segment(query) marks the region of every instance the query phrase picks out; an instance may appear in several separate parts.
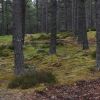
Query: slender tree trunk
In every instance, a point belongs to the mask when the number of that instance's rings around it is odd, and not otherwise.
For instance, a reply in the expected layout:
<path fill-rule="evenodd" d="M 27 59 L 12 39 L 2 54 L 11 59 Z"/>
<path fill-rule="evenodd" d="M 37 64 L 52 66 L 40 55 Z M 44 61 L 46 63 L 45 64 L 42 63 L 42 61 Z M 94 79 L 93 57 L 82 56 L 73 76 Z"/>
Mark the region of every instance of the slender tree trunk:
<path fill-rule="evenodd" d="M 87 34 L 86 25 L 86 20 L 85 7 L 85 0 L 78 0 L 78 38 L 79 42 L 83 45 L 83 50 L 86 49 L 90 48 L 89 47 L 88 44 Z"/>
<path fill-rule="evenodd" d="M 58 0 L 58 4 L 57 7 L 58 5 L 57 10 L 58 10 L 57 13 L 58 15 L 57 16 L 58 20 L 57 18 L 58 23 L 57 27 L 59 31 L 64 32 L 67 30 L 66 23 L 66 17 L 67 19 L 66 12 L 67 12 L 66 9 L 66 0 Z"/>
<path fill-rule="evenodd" d="M 2 8 L 2 33 L 4 36 L 5 32 L 5 17 L 4 12 L 5 14 L 4 9 L 4 0 L 1 0 Z"/>
<path fill-rule="evenodd" d="M 15 65 L 15 74 L 18 75 L 18 76 L 23 74 L 24 72 L 24 62 L 23 47 L 23 16 L 24 18 L 23 10 L 23 6 L 22 8 L 23 4 L 23 0 L 14 0 L 13 3 L 13 39 L 14 51 Z"/>
<path fill-rule="evenodd" d="M 73 32 L 77 38 L 77 28 L 78 24 L 77 15 L 77 0 L 72 0 L 72 15 L 73 13 L 72 22 L 72 28 Z"/>
<path fill-rule="evenodd" d="M 73 7 L 74 11 L 73 9 L 74 15 L 74 19 L 72 20 L 74 21 L 73 24 L 74 22 L 73 27 L 74 31 L 73 29 L 75 36 L 78 36 L 78 1 L 77 0 L 73 0 Z"/>
<path fill-rule="evenodd" d="M 36 28 L 37 28 L 36 30 L 37 34 L 39 30 L 38 31 L 39 25 L 38 26 L 39 21 L 39 17 L 38 13 L 39 15 L 38 9 L 39 11 L 39 6 L 38 8 L 39 4 L 38 0 L 36 0 L 36 15 L 37 21 L 36 26 L 37 24 Z"/>
<path fill-rule="evenodd" d="M 55 0 L 51 0 L 51 35 L 50 48 L 50 54 L 56 54 L 56 36 L 57 30 L 56 19 L 57 15 L 56 17 L 57 11 L 57 1 Z"/>
<path fill-rule="evenodd" d="M 97 42 L 96 49 L 96 66 L 97 70 L 100 70 L 100 0 L 96 0 L 96 32 L 97 30 L 96 35 Z"/>
<path fill-rule="evenodd" d="M 67 8 L 66 6 L 67 10 L 66 8 L 67 12 L 67 30 L 68 32 L 72 32 L 72 0 L 66 0 L 67 6 L 66 4 Z"/>
<path fill-rule="evenodd" d="M 26 11 L 26 8 L 25 10 L 26 6 L 26 2 L 25 1 L 27 0 L 23 0 L 22 7 L 22 15 L 23 13 L 22 20 L 22 34 L 23 34 L 22 38 L 23 40 L 22 41 L 24 45 L 25 32 L 25 17 L 26 13 L 25 15 Z"/>
<path fill-rule="evenodd" d="M 6 0 L 5 7 L 5 12 L 6 14 L 5 18 L 6 16 L 6 22 L 5 20 L 6 24 L 5 22 L 6 26 L 6 34 L 8 34 L 8 8 L 7 10 L 8 6 L 7 8 L 8 5 Z"/>
<path fill-rule="evenodd" d="M 48 2 L 46 2 L 46 20 L 45 18 L 46 22 L 46 33 L 48 33 Z"/>

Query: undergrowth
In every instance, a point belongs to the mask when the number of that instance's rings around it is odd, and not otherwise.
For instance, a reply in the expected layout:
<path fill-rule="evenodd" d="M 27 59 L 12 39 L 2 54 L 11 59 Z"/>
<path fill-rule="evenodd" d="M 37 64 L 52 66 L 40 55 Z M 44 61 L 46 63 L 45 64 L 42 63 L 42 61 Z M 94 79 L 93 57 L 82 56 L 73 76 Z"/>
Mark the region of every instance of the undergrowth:
<path fill-rule="evenodd" d="M 34 73 L 23 75 L 25 76 L 14 77 L 10 82 L 8 85 L 8 88 L 12 88 L 10 89 L 17 88 L 26 89 L 31 88 L 37 85 L 38 84 L 44 83 L 47 84 L 45 83 L 50 84 L 56 83 L 56 81 L 55 76 L 50 72 L 42 71 L 38 71 L 36 72 L 32 72 Z"/>
<path fill-rule="evenodd" d="M 32 45 L 31 42 L 34 40 L 31 40 L 32 37 L 39 41 L 45 41 L 42 38 L 39 40 L 40 34 L 34 34 L 31 36 L 27 36 L 25 41 L 26 41 L 30 42 L 27 44 L 25 44 L 24 48 L 25 64 L 30 65 L 35 65 L 38 72 L 38 74 L 34 74 L 28 75 L 21 77 L 15 77 L 12 75 L 13 71 L 13 65 L 14 67 L 13 59 L 13 48 L 10 42 L 11 39 L 8 36 L 7 42 L 5 42 L 5 39 L 0 40 L 1 44 L 3 44 L 4 45 L 0 45 L 0 85 L 2 88 L 2 85 L 6 84 L 11 80 L 12 80 L 9 85 L 10 88 L 16 88 L 14 87 L 20 88 L 24 88 L 37 87 L 37 84 L 47 84 L 52 83 L 52 80 L 56 80 L 57 81 L 57 84 L 72 84 L 80 80 L 86 80 L 95 79 L 100 77 L 100 72 L 94 72 L 95 65 L 95 59 L 96 55 L 95 51 L 95 43 L 92 43 L 92 45 L 90 45 L 90 49 L 86 51 L 83 51 L 81 47 L 79 46 L 75 40 L 73 40 L 72 34 L 71 34 L 67 36 L 61 36 L 60 32 L 59 35 L 58 33 L 60 39 L 64 38 L 65 43 L 63 44 L 58 44 L 57 47 L 57 54 L 55 55 L 50 56 L 48 52 L 49 52 L 49 44 L 36 44 L 36 46 Z M 95 32 L 89 31 L 88 33 L 88 37 L 90 42 L 95 40 Z M 9 40 L 9 46 L 5 45 Z M 45 71 L 45 72 L 42 71 L 46 70 Z M 56 83 L 56 82 L 54 83 L 55 85 Z M 46 40 L 48 40 L 47 38 Z M 7 52 L 7 56 L 6 54 Z M 45 73 L 46 72 L 48 73 Z"/>

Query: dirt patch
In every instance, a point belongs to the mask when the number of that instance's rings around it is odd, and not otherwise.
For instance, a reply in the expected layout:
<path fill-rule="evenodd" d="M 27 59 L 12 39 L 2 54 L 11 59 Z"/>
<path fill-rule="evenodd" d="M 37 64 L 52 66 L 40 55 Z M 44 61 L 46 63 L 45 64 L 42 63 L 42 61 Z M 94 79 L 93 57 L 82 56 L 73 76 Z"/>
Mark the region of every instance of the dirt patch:
<path fill-rule="evenodd" d="M 41 91 L 35 92 L 34 89 L 29 90 L 25 91 L 19 90 L 18 91 L 12 90 L 0 90 L 0 100 L 100 100 L 100 79 L 96 79 L 98 80 L 84 81 L 80 81 L 76 82 L 73 86 L 65 86 L 67 85 L 60 86 L 62 85 L 58 86 L 51 86 L 47 88 L 43 91 Z"/>

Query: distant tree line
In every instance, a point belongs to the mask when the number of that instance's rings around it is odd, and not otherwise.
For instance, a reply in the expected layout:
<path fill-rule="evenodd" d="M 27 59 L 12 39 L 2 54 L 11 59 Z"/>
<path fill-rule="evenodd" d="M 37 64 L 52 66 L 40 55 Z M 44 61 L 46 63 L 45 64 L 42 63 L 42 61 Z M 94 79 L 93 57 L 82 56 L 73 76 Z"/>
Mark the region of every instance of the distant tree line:
<path fill-rule="evenodd" d="M 13 0 L 1 0 L 0 3 L 0 35 L 3 35 L 12 34 L 12 30 L 13 22 L 12 18 L 13 18 L 12 12 L 13 10 Z M 36 11 L 35 4 L 30 0 L 25 0 L 25 10 L 26 8 L 25 13 L 25 33 L 32 33 L 36 32 Z"/>
<path fill-rule="evenodd" d="M 26 0 L 25 9 L 26 7 L 25 16 L 25 33 L 43 32 L 49 33 L 50 31 L 50 23 L 51 25 L 50 18 L 50 0 L 35 0 L 34 2 L 31 0 Z M 57 32 L 67 31 L 71 32 L 74 31 L 78 31 L 74 29 L 74 28 L 79 26 L 75 24 L 78 22 L 78 8 L 77 10 L 78 4 L 78 0 L 57 0 Z M 0 34 L 11 34 L 12 30 L 12 10 L 13 10 L 12 6 L 13 0 L 1 0 L 0 5 Z M 86 26 L 87 30 L 90 29 L 95 30 L 96 26 L 96 18 L 95 9 L 96 11 L 95 4 L 95 0 L 85 0 L 86 22 Z"/>

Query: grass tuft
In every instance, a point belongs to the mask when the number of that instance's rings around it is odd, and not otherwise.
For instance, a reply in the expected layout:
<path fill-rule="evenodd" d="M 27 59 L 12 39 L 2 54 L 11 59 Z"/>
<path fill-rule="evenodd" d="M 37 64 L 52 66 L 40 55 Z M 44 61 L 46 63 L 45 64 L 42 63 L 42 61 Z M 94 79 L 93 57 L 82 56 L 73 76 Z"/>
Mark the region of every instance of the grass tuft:
<path fill-rule="evenodd" d="M 15 89 L 13 88 L 17 88 L 26 89 L 31 88 L 37 85 L 38 84 L 45 83 L 52 84 L 56 82 L 55 76 L 50 72 L 42 71 L 38 71 L 30 74 L 23 75 L 25 76 L 15 77 L 13 78 L 8 85 L 8 88 Z"/>
<path fill-rule="evenodd" d="M 33 74 L 30 75 L 30 74 L 27 75 L 18 77 L 14 77 L 8 85 L 8 88 L 12 88 L 10 89 L 16 88 L 27 89 L 33 87 L 37 82 L 35 75 Z"/>

